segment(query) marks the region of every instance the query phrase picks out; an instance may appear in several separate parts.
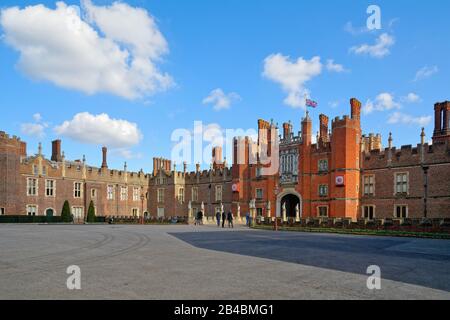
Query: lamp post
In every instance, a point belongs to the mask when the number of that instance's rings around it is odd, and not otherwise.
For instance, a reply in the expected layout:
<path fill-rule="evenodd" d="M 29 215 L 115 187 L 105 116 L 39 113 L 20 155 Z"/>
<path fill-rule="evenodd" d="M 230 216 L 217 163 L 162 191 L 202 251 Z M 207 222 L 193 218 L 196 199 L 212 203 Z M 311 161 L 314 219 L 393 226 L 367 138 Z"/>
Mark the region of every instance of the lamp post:
<path fill-rule="evenodd" d="M 141 194 L 141 198 L 140 196 L 141 202 L 141 214 L 140 221 L 141 219 L 141 224 L 144 224 L 144 201 L 145 197 L 144 194 Z"/>
<path fill-rule="evenodd" d="M 278 205 L 275 209 L 275 216 L 274 227 L 274 231 L 278 231 L 277 220 L 277 215 Z M 279 191 L 278 184 L 277 184 L 274 191 L 276 198 L 276 203 L 277 201 Z"/>

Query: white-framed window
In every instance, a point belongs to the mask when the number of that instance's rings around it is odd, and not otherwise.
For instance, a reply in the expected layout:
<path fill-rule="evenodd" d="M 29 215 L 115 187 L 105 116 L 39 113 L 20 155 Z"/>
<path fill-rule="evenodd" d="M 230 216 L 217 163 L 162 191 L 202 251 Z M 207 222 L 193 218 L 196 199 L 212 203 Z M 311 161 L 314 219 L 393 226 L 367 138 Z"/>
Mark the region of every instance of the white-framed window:
<path fill-rule="evenodd" d="M 55 188 L 56 184 L 55 180 L 45 180 L 45 196 L 48 197 L 54 197 L 55 195 Z"/>
<path fill-rule="evenodd" d="M 91 190 L 91 199 L 96 199 L 97 197 L 97 189 L 93 188 Z"/>
<path fill-rule="evenodd" d="M 32 166 L 32 174 L 34 175 L 38 175 L 39 169 L 38 171 L 38 166 L 34 164 Z"/>
<path fill-rule="evenodd" d="M 81 198 L 82 196 L 82 182 L 74 182 L 74 198 Z"/>
<path fill-rule="evenodd" d="M 318 168 L 319 172 L 327 172 L 328 170 L 328 160 L 326 159 L 320 159 L 322 160 L 318 160 Z"/>
<path fill-rule="evenodd" d="M 138 187 L 134 187 L 133 190 L 133 201 L 139 201 L 140 199 L 140 188 Z"/>
<path fill-rule="evenodd" d="M 27 205 L 26 209 L 27 211 L 27 215 L 30 216 L 34 216 L 38 215 L 38 209 L 37 205 Z"/>
<path fill-rule="evenodd" d="M 216 202 L 221 201 L 222 201 L 222 187 L 221 185 L 217 185 L 216 187 L 215 185 L 215 198 Z"/>
<path fill-rule="evenodd" d="M 47 174 L 47 168 L 48 167 L 44 166 L 42 168 L 42 176 L 46 176 Z"/>
<path fill-rule="evenodd" d="M 197 202 L 198 200 L 198 187 L 192 187 L 191 192 L 192 190 L 192 196 L 191 200 L 194 202 Z"/>
<path fill-rule="evenodd" d="M 317 213 L 318 217 L 328 217 L 328 206 L 318 206 L 317 209 Z"/>
<path fill-rule="evenodd" d="M 159 188 L 157 191 L 157 202 L 160 203 L 164 203 L 164 190 L 163 188 Z"/>
<path fill-rule="evenodd" d="M 324 197 L 328 196 L 328 185 L 319 185 L 319 195 L 320 197 Z"/>
<path fill-rule="evenodd" d="M 79 220 L 83 219 L 84 209 L 84 207 L 81 207 L 75 206 L 73 207 L 72 208 L 72 213 L 75 220 Z"/>
<path fill-rule="evenodd" d="M 263 189 L 261 188 L 257 188 L 256 191 L 256 199 L 263 199 Z"/>
<path fill-rule="evenodd" d="M 27 195 L 30 196 L 37 196 L 38 194 L 38 180 L 35 178 L 27 178 Z"/>
<path fill-rule="evenodd" d="M 120 189 L 120 200 L 123 201 L 124 201 L 128 200 L 128 187 L 124 186 L 121 186 Z"/>
<path fill-rule="evenodd" d="M 184 202 L 184 188 L 180 187 L 178 190 L 178 201 L 182 203 Z"/>
<path fill-rule="evenodd" d="M 112 185 L 108 185 L 107 188 L 107 200 L 114 200 L 114 186 Z"/>
<path fill-rule="evenodd" d="M 366 205 L 362 207 L 362 216 L 364 219 L 373 220 L 375 217 L 375 206 L 371 205 Z"/>
<path fill-rule="evenodd" d="M 394 210 L 394 217 L 397 218 L 407 218 L 408 216 L 408 206 L 406 205 L 395 205 Z"/>
<path fill-rule="evenodd" d="M 262 176 L 262 168 L 261 167 L 257 167 L 256 170 L 256 177 L 258 177 L 258 178 Z"/>
<path fill-rule="evenodd" d="M 363 181 L 364 189 L 363 189 L 365 197 L 366 196 L 373 196 L 375 191 L 375 176 L 373 175 L 364 175 L 363 177 Z"/>
<path fill-rule="evenodd" d="M 401 173 L 396 173 L 395 176 L 395 193 L 398 194 L 407 194 L 408 192 L 408 173 L 403 172 Z"/>
<path fill-rule="evenodd" d="M 158 207 L 157 210 L 157 214 L 158 218 L 163 217 L 164 217 L 165 213 L 164 211 L 164 207 Z"/>
<path fill-rule="evenodd" d="M 132 216 L 135 217 L 139 217 L 139 209 L 137 208 L 132 208 Z"/>
<path fill-rule="evenodd" d="M 1 207 L 0 210 L 0 215 L 5 215 L 5 208 Z"/>

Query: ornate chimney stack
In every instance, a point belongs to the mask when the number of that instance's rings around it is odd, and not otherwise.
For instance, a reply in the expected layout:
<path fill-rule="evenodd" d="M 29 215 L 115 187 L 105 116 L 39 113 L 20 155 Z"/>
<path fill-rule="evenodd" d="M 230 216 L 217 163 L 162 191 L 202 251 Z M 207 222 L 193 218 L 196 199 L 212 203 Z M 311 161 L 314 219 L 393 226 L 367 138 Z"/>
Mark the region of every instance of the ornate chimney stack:
<path fill-rule="evenodd" d="M 388 148 L 391 149 L 392 147 L 392 141 L 393 141 L 392 137 L 392 133 L 390 131 L 388 141 Z"/>
<path fill-rule="evenodd" d="M 103 158 L 101 168 L 106 168 L 104 169 L 108 168 L 107 161 L 107 147 L 102 147 L 102 160 Z"/>
<path fill-rule="evenodd" d="M 320 140 L 322 143 L 325 142 L 329 142 L 328 129 L 329 118 L 325 115 L 324 114 L 320 114 L 319 116 L 320 126 Z M 316 142 L 319 142 L 319 138 L 318 141 Z"/>

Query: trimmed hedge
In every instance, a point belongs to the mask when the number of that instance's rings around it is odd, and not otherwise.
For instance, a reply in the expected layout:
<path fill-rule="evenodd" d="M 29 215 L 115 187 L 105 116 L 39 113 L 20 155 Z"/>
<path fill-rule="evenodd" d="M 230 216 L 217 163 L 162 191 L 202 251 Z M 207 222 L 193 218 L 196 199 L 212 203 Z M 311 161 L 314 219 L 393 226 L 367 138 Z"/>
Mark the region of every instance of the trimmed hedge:
<path fill-rule="evenodd" d="M 17 215 L 2 215 L 4 216 L 0 216 L 0 223 L 59 223 L 63 222 L 61 216 L 54 216 L 50 217 L 44 216 L 39 216 Z"/>

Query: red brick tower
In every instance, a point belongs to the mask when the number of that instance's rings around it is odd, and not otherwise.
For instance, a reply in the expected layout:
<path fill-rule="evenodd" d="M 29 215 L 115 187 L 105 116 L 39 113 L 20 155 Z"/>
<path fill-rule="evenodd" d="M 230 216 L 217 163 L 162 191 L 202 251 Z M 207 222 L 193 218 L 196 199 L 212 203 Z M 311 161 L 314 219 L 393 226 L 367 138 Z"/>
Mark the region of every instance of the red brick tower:
<path fill-rule="evenodd" d="M 331 151 L 332 150 L 330 170 L 331 174 L 330 197 L 330 215 L 333 217 L 349 217 L 355 220 L 358 216 L 359 204 L 360 163 L 359 159 L 360 153 L 361 130 L 360 123 L 360 117 L 361 103 L 353 97 L 350 101 L 351 109 L 351 117 L 345 116 L 341 118 L 336 117 L 332 123 Z"/>
<path fill-rule="evenodd" d="M 312 213 L 311 202 L 311 196 L 312 198 L 311 189 L 311 179 L 307 177 L 311 174 L 311 160 L 312 126 L 312 121 L 307 112 L 301 123 L 301 131 L 302 141 L 300 153 L 299 172 L 303 173 L 305 178 L 300 178 L 301 188 L 299 191 L 301 193 L 302 197 L 303 216 L 309 217 L 316 214 Z"/>

